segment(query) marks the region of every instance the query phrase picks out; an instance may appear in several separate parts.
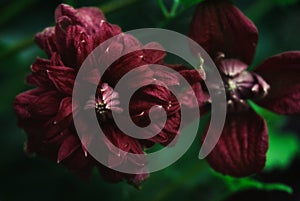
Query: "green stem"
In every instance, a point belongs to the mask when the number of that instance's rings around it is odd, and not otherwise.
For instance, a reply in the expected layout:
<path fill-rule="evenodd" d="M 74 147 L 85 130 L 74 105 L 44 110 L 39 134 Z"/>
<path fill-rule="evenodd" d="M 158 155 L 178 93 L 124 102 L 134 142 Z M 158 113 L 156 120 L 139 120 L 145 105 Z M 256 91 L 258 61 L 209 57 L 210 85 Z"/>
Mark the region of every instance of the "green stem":
<path fill-rule="evenodd" d="M 165 5 L 163 1 L 164 0 L 157 0 L 157 2 L 162 11 L 163 15 L 164 13 L 165 18 L 168 18 L 166 19 L 170 18 L 170 14 Z"/>
<path fill-rule="evenodd" d="M 164 3 L 163 0 L 157 0 L 157 2 L 162 11 L 162 12 L 164 15 L 166 19 L 170 19 L 176 17 L 176 14 L 178 13 L 176 13 L 178 8 L 180 4 L 180 0 L 174 0 L 172 7 L 170 12 L 169 12 Z"/>
<path fill-rule="evenodd" d="M 282 183 L 264 183 L 253 179 L 248 177 L 244 178 L 235 178 L 228 176 L 224 176 L 218 173 L 214 172 L 213 171 L 213 175 L 217 178 L 221 180 L 225 183 L 227 187 L 227 191 L 215 200 L 221 201 L 219 200 L 224 200 L 230 196 L 238 191 L 241 191 L 251 189 L 256 189 L 266 191 L 272 191 L 276 190 L 277 191 L 282 191 L 291 194 L 293 193 L 293 189 L 291 187 L 286 185 Z"/>
<path fill-rule="evenodd" d="M 176 15 L 176 12 L 180 4 L 180 0 L 174 0 L 174 2 L 170 12 L 170 16 L 173 17 L 177 16 Z"/>

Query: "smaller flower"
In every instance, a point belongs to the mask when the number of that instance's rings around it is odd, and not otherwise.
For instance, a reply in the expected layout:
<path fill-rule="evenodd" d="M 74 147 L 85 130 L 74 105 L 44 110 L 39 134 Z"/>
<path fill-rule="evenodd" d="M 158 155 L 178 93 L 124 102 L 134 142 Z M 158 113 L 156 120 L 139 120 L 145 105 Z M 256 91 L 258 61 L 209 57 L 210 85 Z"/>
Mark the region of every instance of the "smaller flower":
<path fill-rule="evenodd" d="M 248 67 L 254 56 L 256 46 L 258 39 L 258 31 L 254 24 L 236 7 L 229 0 L 206 0 L 198 5 L 197 9 L 191 24 L 190 36 L 208 52 L 215 61 L 225 85 L 227 100 L 227 115 L 225 125 L 221 136 L 216 146 L 210 154 L 207 159 L 210 165 L 217 171 L 226 174 L 238 177 L 247 176 L 261 171 L 265 164 L 266 154 L 268 147 L 268 133 L 265 120 L 257 114 L 248 103 L 248 99 L 263 107 L 279 114 L 300 114 L 300 52 L 296 51 L 286 52 L 272 57 L 266 60 L 252 71 L 248 71 Z"/>

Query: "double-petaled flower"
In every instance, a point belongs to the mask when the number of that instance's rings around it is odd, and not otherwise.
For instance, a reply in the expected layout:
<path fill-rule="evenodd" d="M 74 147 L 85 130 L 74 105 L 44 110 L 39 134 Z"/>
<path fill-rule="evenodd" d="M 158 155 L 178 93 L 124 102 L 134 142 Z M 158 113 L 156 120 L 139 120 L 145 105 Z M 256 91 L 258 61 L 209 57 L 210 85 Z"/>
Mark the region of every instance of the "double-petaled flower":
<path fill-rule="evenodd" d="M 252 71 L 247 70 L 254 56 L 258 38 L 258 31 L 254 24 L 236 7 L 229 0 L 206 0 L 198 5 L 191 24 L 190 37 L 203 47 L 215 61 L 223 80 L 226 89 L 227 103 L 227 117 L 223 131 L 217 145 L 209 155 L 207 159 L 210 165 L 217 171 L 226 174 L 239 177 L 246 176 L 256 173 L 262 170 L 265 164 L 266 154 L 268 147 L 268 133 L 265 120 L 257 114 L 248 103 L 248 99 L 263 107 L 279 114 L 300 114 L 300 52 L 296 51 L 286 52 L 269 58 Z"/>
<path fill-rule="evenodd" d="M 89 134 L 84 138 L 80 140 L 77 135 L 73 120 L 73 116 L 78 112 L 76 107 L 72 107 L 72 93 L 76 76 L 83 62 L 93 50 L 103 42 L 112 37 L 118 35 L 117 39 L 108 45 L 104 55 L 100 55 L 100 58 L 94 58 L 101 63 L 112 54 L 119 55 L 123 52 L 129 52 L 133 47 L 143 48 L 139 41 L 130 35 L 122 34 L 120 28 L 107 22 L 100 10 L 96 8 L 85 8 L 75 9 L 67 5 L 62 4 L 55 10 L 55 26 L 47 28 L 42 32 L 36 35 L 35 41 L 47 54 L 48 58 L 37 58 L 31 67 L 31 73 L 27 78 L 27 83 L 35 87 L 35 88 L 20 94 L 15 99 L 14 106 L 18 119 L 19 126 L 24 129 L 28 137 L 25 146 L 26 153 L 34 153 L 49 158 L 62 164 L 79 175 L 85 177 L 89 176 L 94 167 L 98 168 L 103 176 L 111 181 L 119 181 L 124 179 L 136 185 L 140 184 L 149 174 L 126 174 L 109 169 L 94 159 L 88 152 L 88 145 L 93 143 L 93 139 L 98 133 Z M 155 85 L 161 77 L 167 78 L 170 86 L 178 84 L 175 76 L 154 72 L 151 68 L 151 64 L 162 64 L 166 53 L 156 46 L 157 44 L 151 43 L 146 45 L 149 49 L 136 51 L 121 57 L 110 66 L 105 73 L 95 70 L 84 78 L 88 83 L 95 85 L 96 94 L 88 94 L 83 110 L 95 110 L 98 122 L 107 138 L 102 140 L 110 153 L 106 158 L 111 167 L 120 165 L 124 162 L 134 163 L 144 168 L 144 158 L 131 159 L 114 148 L 110 146 L 110 142 L 127 153 L 144 154 L 144 147 L 150 147 L 156 143 L 167 145 L 177 136 L 180 119 L 180 108 L 176 99 L 172 93 L 164 87 Z M 128 72 L 140 66 L 144 66 L 144 70 L 140 70 L 140 75 L 124 88 L 143 82 L 149 84 L 136 92 L 130 103 L 130 115 L 134 122 L 141 126 L 146 126 L 149 122 L 148 112 L 151 107 L 159 105 L 158 109 L 164 109 L 167 113 L 168 118 L 162 130 L 155 136 L 148 139 L 136 139 L 127 135 L 118 129 L 112 117 L 112 111 L 122 115 L 123 107 L 119 93 L 113 89 L 120 78 Z M 185 69 L 177 66 L 181 73 L 186 74 Z M 199 82 L 200 77 L 194 78 Z M 83 120 L 82 127 L 86 126 Z"/>

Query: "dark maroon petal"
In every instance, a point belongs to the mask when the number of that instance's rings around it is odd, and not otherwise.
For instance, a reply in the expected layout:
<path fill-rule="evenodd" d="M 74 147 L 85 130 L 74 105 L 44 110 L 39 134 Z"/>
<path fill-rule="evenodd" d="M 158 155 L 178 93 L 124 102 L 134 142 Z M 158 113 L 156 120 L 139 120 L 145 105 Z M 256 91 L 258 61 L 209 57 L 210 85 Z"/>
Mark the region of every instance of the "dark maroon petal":
<path fill-rule="evenodd" d="M 57 111 L 59 103 L 61 98 L 59 94 L 55 91 L 47 91 L 39 96 L 33 103 L 32 101 L 31 114 L 31 115 L 36 116 L 49 116 L 54 115 Z"/>
<path fill-rule="evenodd" d="M 75 74 L 74 69 L 62 66 L 52 66 L 47 69 L 47 73 L 49 78 L 53 83 L 59 92 L 65 93 L 71 96 L 72 92 L 75 79 Z"/>
<path fill-rule="evenodd" d="M 77 25 L 75 26 L 70 26 L 66 24 L 70 23 L 68 22 L 68 18 L 62 18 L 60 19 L 64 21 L 59 21 L 56 26 L 56 39 L 58 44 L 57 46 L 59 54 L 60 54 L 64 64 L 71 67 L 75 68 L 79 68 L 84 60 L 93 49 L 93 43 L 90 36 L 88 36 L 85 29 Z M 64 29 L 60 27 L 65 26 Z"/>
<path fill-rule="evenodd" d="M 90 178 L 94 165 L 93 159 L 89 156 L 85 156 L 84 152 L 79 148 L 74 151 L 66 158 L 62 161 L 60 162 L 65 166 L 69 169 L 69 170 L 73 172 L 78 176 L 83 179 L 87 180 Z"/>
<path fill-rule="evenodd" d="M 38 44 L 38 46 L 46 52 L 48 56 L 51 56 L 51 53 L 57 51 L 57 49 L 55 39 L 54 37 L 55 31 L 54 27 L 48 27 L 43 31 L 35 35 L 34 41 Z"/>
<path fill-rule="evenodd" d="M 248 65 L 236 59 L 224 59 L 220 61 L 219 69 L 226 75 L 230 77 L 233 77 L 237 75 L 244 71 L 248 68 Z"/>
<path fill-rule="evenodd" d="M 148 126 L 151 122 L 151 126 L 147 129 L 144 129 L 143 133 L 140 133 L 141 136 L 153 136 L 154 133 L 156 135 L 147 140 L 148 141 L 159 143 L 163 145 L 168 145 L 174 138 L 178 134 L 178 130 L 180 123 L 180 108 L 179 104 L 174 96 L 164 87 L 156 85 L 149 85 L 149 86 L 142 88 L 135 94 L 133 96 L 130 103 L 130 113 L 134 122 L 141 127 Z M 165 125 L 161 117 L 161 111 L 165 111 L 167 115 L 167 119 Z M 149 113 L 150 107 L 152 112 L 151 116 L 152 118 L 150 122 Z"/>
<path fill-rule="evenodd" d="M 228 0 L 208 0 L 200 3 L 192 20 L 190 31 L 190 37 L 205 49 L 213 59 L 217 56 L 218 52 L 224 53 L 226 58 L 237 58 L 248 64 L 252 61 L 258 39 L 258 32 L 255 26 L 243 13 Z"/>
<path fill-rule="evenodd" d="M 161 63 L 163 59 L 166 55 L 166 53 L 161 45 L 157 43 L 154 42 L 146 44 L 143 48 L 144 48 L 144 56 L 143 58 L 147 63 L 152 64 Z"/>
<path fill-rule="evenodd" d="M 130 111 L 133 116 L 137 115 L 138 116 L 143 112 L 147 113 L 150 108 L 154 106 L 161 106 L 167 109 L 171 100 L 172 97 L 169 91 L 164 87 L 156 85 L 148 85 L 150 86 L 143 87 L 132 96 L 130 104 Z"/>
<path fill-rule="evenodd" d="M 72 97 L 67 97 L 63 99 L 62 99 L 60 103 L 60 105 L 55 118 L 55 121 L 59 122 L 63 120 L 72 114 Z"/>
<path fill-rule="evenodd" d="M 68 5 L 64 4 L 60 4 L 57 8 L 55 12 L 55 15 L 56 23 L 61 17 L 66 16 L 71 19 L 73 24 L 78 24 L 85 28 L 89 33 L 93 33 L 97 31 L 100 27 L 101 25 L 101 21 L 102 21 L 106 20 L 103 14 L 98 8 L 94 7 L 86 7 L 80 8 L 76 10 L 72 7 Z"/>
<path fill-rule="evenodd" d="M 16 115 L 17 113 L 18 118 L 25 119 L 27 119 L 31 117 L 31 113 L 30 111 L 32 107 L 32 103 L 35 102 L 38 97 L 37 94 L 41 94 L 43 92 L 39 89 L 34 89 L 22 93 L 16 96 L 16 97 L 14 101 L 14 108 Z"/>
<path fill-rule="evenodd" d="M 45 118 L 45 117 L 53 115 L 57 112 L 60 98 L 59 94 L 55 91 L 47 91 L 42 93 L 42 91 L 39 95 L 35 95 L 35 93 L 39 91 L 37 90 L 31 90 L 17 96 L 14 104 L 15 110 L 17 114 L 20 118 Z"/>
<path fill-rule="evenodd" d="M 69 135 L 64 141 L 60 147 L 58 152 L 57 161 L 58 163 L 70 156 L 71 154 L 79 148 L 80 148 L 80 142 L 77 136 Z"/>
<path fill-rule="evenodd" d="M 280 114 L 293 114 L 300 113 L 300 51 L 295 51 L 293 52 L 288 52 L 277 55 L 272 57 L 268 59 L 256 68 L 255 71 L 257 74 L 261 75 L 264 80 L 270 85 L 270 89 L 266 97 L 256 102 L 259 105 Z"/>
<path fill-rule="evenodd" d="M 166 71 L 159 66 L 152 65 L 149 67 L 153 70 L 154 74 L 153 77 L 158 81 L 156 82 L 160 82 L 164 83 L 164 85 L 168 87 L 173 86 L 177 86 L 177 88 L 180 84 L 179 79 L 175 73 L 172 73 L 168 71 Z"/>
<path fill-rule="evenodd" d="M 121 33 L 122 31 L 120 27 L 116 25 L 111 24 L 107 22 L 102 21 L 100 24 L 100 30 L 98 31 L 99 33 L 93 35 L 93 47 L 95 48 L 101 44 L 103 42 L 112 37 Z"/>
<path fill-rule="evenodd" d="M 203 90 L 201 84 L 199 83 L 193 84 L 191 90 L 186 90 L 184 91 L 180 94 L 179 95 L 180 100 L 184 103 L 182 104 L 188 108 L 200 108 L 206 104 L 207 104 L 210 98 L 208 93 Z M 194 98 L 192 97 L 196 97 L 196 99 Z"/>
<path fill-rule="evenodd" d="M 228 113 L 225 125 L 221 136 L 217 144 L 207 158 L 207 160 L 213 169 L 221 173 L 237 177 L 241 177 L 248 176 L 252 174 L 260 172 L 264 167 L 266 158 L 266 154 L 268 147 L 268 142 L 267 127 L 265 121 L 251 109 L 242 113 Z M 207 136 L 212 139 L 213 139 L 213 136 Z"/>
<path fill-rule="evenodd" d="M 156 129 L 157 130 L 153 129 L 152 133 L 156 133 L 158 134 L 149 139 L 146 139 L 149 141 L 162 144 L 162 145 L 167 146 L 174 145 L 174 142 L 172 142 L 174 139 L 179 133 L 180 120 L 180 112 L 177 112 L 172 115 L 167 117 L 167 121 L 166 121 L 165 125 L 158 125 L 161 124 L 159 120 L 155 120 L 153 121 L 157 123 L 157 125 L 154 125 Z M 158 128 L 163 128 L 162 130 L 158 130 Z"/>
<path fill-rule="evenodd" d="M 31 85 L 49 89 L 55 87 L 49 78 L 46 69 L 47 71 L 47 66 L 51 65 L 51 61 L 47 59 L 36 58 L 35 64 L 34 62 L 31 67 L 32 73 L 27 76 L 26 79 L 26 83 Z"/>
<path fill-rule="evenodd" d="M 124 85 L 121 87 L 130 88 L 139 85 L 139 86 L 153 83 L 153 72 L 142 60 L 142 59 L 137 52 L 133 52 L 129 54 L 126 54 L 128 55 L 122 57 L 112 64 L 103 75 L 103 82 L 107 82 L 110 86 L 114 87 L 124 75 L 126 75 L 131 70 L 131 75 L 130 80 L 126 78 Z"/>

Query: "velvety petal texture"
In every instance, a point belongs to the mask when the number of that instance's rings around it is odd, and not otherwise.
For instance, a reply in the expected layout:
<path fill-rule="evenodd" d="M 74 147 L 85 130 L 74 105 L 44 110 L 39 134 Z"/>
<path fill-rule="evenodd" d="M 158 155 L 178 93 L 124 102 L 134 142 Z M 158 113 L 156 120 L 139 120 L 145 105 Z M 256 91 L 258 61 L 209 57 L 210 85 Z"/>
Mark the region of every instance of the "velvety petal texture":
<path fill-rule="evenodd" d="M 256 101 L 257 104 L 263 107 L 280 114 L 300 114 L 300 51 L 293 51 L 291 52 L 287 52 L 271 57 L 261 64 L 255 69 L 255 72 L 263 77 L 266 82 L 271 86 L 267 96 L 263 99 Z"/>
<path fill-rule="evenodd" d="M 14 108 L 18 118 L 18 125 L 25 130 L 27 137 L 25 149 L 28 154 L 35 153 L 41 156 L 46 157 L 63 165 L 83 178 L 87 178 L 91 175 L 92 169 L 96 166 L 106 180 L 114 182 L 125 180 L 131 184 L 138 186 L 150 175 L 145 172 L 145 157 L 129 157 L 126 153 L 122 154 L 114 146 L 126 152 L 144 154 L 144 147 L 149 147 L 157 143 L 166 145 L 176 137 L 180 120 L 180 108 L 175 97 L 170 92 L 167 85 L 175 87 L 178 82 L 178 78 L 172 74 L 164 73 L 159 77 L 157 71 L 150 65 L 157 64 L 162 64 L 166 54 L 161 46 L 157 43 L 141 44 L 137 39 L 130 35 L 121 33 L 120 27 L 108 23 L 100 10 L 96 8 L 85 8 L 75 9 L 65 4 L 60 4 L 55 12 L 55 26 L 47 28 L 35 36 L 35 42 L 47 53 L 48 58 L 37 58 L 31 67 L 31 74 L 27 76 L 27 83 L 37 88 L 19 94 L 14 101 Z M 90 130 L 88 124 L 89 118 L 80 119 L 80 126 L 86 133 L 81 142 L 74 127 L 73 117 L 79 116 L 80 109 L 85 110 L 93 110 L 96 114 L 97 120 L 107 138 L 101 140 L 101 147 L 108 151 L 107 160 L 110 167 L 117 167 L 129 163 L 136 164 L 139 168 L 136 174 L 129 174 L 121 173 L 103 166 L 88 153 L 89 147 L 99 140 L 98 131 Z M 163 128 L 158 135 L 150 139 L 144 140 L 135 139 L 119 130 L 112 117 L 112 111 L 116 109 L 121 118 L 131 118 L 139 125 L 144 125 L 149 122 L 148 111 L 153 105 L 168 112 L 168 119 L 166 125 L 155 125 L 152 130 L 156 131 L 158 127 Z M 75 79 L 79 69 L 89 54 L 104 41 L 117 35 L 116 39 L 105 47 L 105 53 L 97 58 L 93 57 L 90 61 L 92 65 L 98 67 L 87 73 L 83 79 L 84 84 L 80 86 L 84 92 L 84 85 L 96 87 L 96 94 L 85 94 L 87 99 L 82 109 L 80 100 L 72 102 L 72 95 Z M 146 84 L 132 100 L 131 111 L 131 117 L 126 116 L 122 113 L 124 105 L 121 98 L 122 94 L 114 90 L 115 86 L 124 75 L 132 70 L 136 70 L 133 79 L 123 85 L 124 91 L 139 84 Z M 179 71 L 192 79 L 191 84 L 199 83 L 202 78 L 193 73 L 189 74 L 189 70 L 183 67 Z M 119 58 L 103 73 L 101 67 L 106 65 L 111 57 Z M 166 81 L 166 87 L 156 87 L 155 82 Z M 134 48 L 146 48 L 146 50 L 133 51 Z M 129 53 L 124 56 L 119 56 L 124 53 Z M 144 68 L 137 69 L 140 65 Z"/>
<path fill-rule="evenodd" d="M 236 7 L 228 0 L 205 0 L 204 2 L 199 4 L 197 8 L 191 24 L 189 36 L 205 49 L 214 60 L 221 51 L 227 58 L 236 58 L 248 64 L 252 61 L 258 39 L 258 32 L 254 24 Z"/>
<path fill-rule="evenodd" d="M 251 109 L 242 113 L 232 113 L 228 114 L 222 134 L 217 144 L 207 158 L 208 163 L 210 164 L 212 168 L 221 173 L 237 177 L 241 177 L 248 176 L 252 174 L 260 172 L 264 167 L 266 158 L 266 154 L 268 147 L 268 136 L 266 122 Z"/>
<path fill-rule="evenodd" d="M 227 116 L 223 131 L 217 145 L 209 155 L 207 159 L 209 163 L 216 171 L 233 176 L 240 177 L 247 176 L 261 171 L 264 167 L 268 145 L 268 135 L 265 121 L 253 111 L 247 101 L 250 100 L 265 108 L 280 114 L 300 114 L 300 52 L 296 51 L 288 52 L 277 55 L 268 59 L 256 68 L 254 72 L 247 71 L 248 67 L 254 57 L 256 45 L 258 40 L 258 31 L 254 24 L 229 0 L 206 0 L 198 4 L 197 8 L 191 24 L 190 33 L 190 37 L 205 49 L 214 60 L 223 80 L 226 92 L 227 104 Z"/>

